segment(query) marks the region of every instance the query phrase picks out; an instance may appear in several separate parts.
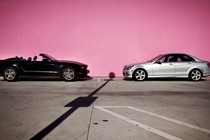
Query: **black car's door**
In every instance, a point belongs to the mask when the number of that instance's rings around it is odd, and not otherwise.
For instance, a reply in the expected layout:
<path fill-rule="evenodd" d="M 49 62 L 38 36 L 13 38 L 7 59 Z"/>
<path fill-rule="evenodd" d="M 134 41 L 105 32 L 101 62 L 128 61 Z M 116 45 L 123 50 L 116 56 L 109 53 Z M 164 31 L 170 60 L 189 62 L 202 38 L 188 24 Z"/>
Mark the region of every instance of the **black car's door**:
<path fill-rule="evenodd" d="M 47 75 L 45 76 L 52 75 L 57 75 L 58 73 L 58 67 L 54 62 L 50 61 L 29 61 L 25 63 L 24 63 L 21 68 L 22 68 L 22 69 L 24 73 L 24 74 L 29 75 Z"/>

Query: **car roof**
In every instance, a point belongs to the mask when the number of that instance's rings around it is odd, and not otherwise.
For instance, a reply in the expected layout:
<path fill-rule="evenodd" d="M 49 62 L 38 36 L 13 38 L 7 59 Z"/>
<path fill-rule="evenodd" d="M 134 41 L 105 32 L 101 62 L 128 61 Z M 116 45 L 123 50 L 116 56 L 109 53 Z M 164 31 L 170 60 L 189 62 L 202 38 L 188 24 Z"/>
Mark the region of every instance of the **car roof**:
<path fill-rule="evenodd" d="M 191 55 L 183 53 L 168 53 L 163 55 L 187 55 L 191 56 Z"/>

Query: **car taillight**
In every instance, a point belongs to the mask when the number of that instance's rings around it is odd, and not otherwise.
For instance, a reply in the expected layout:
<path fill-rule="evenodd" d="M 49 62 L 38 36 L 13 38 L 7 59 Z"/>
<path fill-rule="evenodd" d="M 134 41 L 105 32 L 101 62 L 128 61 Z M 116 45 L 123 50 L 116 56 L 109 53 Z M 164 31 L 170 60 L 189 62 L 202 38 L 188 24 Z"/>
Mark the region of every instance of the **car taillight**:
<path fill-rule="evenodd" d="M 207 63 L 207 64 L 210 69 L 210 62 Z"/>

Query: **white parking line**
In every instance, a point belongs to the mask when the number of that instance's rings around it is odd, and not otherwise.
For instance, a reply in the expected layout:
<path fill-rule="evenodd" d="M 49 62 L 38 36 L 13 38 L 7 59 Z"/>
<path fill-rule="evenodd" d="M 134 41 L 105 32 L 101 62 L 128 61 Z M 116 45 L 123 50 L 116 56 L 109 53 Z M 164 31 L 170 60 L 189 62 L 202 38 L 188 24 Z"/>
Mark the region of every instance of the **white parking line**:
<path fill-rule="evenodd" d="M 130 123 L 146 130 L 154 133 L 161 136 L 166 138 L 170 140 L 183 140 L 179 138 L 169 134 L 156 129 L 141 123 L 130 119 L 121 115 L 111 111 L 107 109 L 106 108 L 105 110 L 106 106 L 96 106 L 94 107 L 100 110 L 110 114 L 114 116 Z M 116 108 L 116 106 L 112 106 L 115 108 Z M 111 107 L 110 105 L 108 108 Z"/>
<path fill-rule="evenodd" d="M 197 126 L 184 122 L 178 120 L 172 119 L 168 117 L 160 115 L 150 112 L 140 109 L 133 107 L 129 106 L 126 108 L 132 109 L 136 111 L 138 111 L 149 115 L 157 117 L 162 119 L 176 123 L 181 125 L 195 129 L 200 131 L 205 132 L 210 134 L 210 130 L 208 129 L 207 129 Z"/>
<path fill-rule="evenodd" d="M 137 108 L 130 106 L 103 106 L 103 108 L 125 108 L 125 107 L 139 112 L 147 114 L 153 116 L 169 121 L 182 125 L 188 127 L 204 132 L 209 133 L 210 135 L 210 130 L 208 129 L 197 126 L 184 122 L 177 120 L 164 116 L 160 115 L 150 112 Z"/>

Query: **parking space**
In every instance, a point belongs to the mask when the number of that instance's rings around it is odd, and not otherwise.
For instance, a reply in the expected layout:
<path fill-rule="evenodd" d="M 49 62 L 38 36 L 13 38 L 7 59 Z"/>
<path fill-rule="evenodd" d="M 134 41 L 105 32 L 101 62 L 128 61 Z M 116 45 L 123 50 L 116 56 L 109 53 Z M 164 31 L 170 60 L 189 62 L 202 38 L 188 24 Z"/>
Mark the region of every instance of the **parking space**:
<path fill-rule="evenodd" d="M 96 108 L 115 117 L 134 125 L 134 127 L 138 127 L 147 131 L 158 135 L 166 139 L 174 140 L 189 139 L 198 139 L 202 137 L 202 139 L 209 139 L 210 130 L 205 128 L 177 120 L 158 114 L 157 114 L 144 110 L 130 106 L 95 106 L 95 109 Z M 195 129 L 193 130 L 187 130 L 189 129 Z M 178 138 L 181 137 L 183 138 Z"/>
<path fill-rule="evenodd" d="M 208 78 L 198 82 L 193 82 L 181 79 L 154 79 L 143 82 L 137 82 L 126 80 L 119 78 L 112 79 L 95 77 L 96 78 L 73 82 L 65 82 L 53 79 L 49 80 L 44 79 L 34 80 L 22 80 L 15 82 L 7 82 L 0 78 L 0 137 L 5 140 L 20 139 L 18 140 L 29 139 L 53 139 L 98 140 L 126 140 L 130 139 L 134 140 L 140 139 L 145 140 L 156 139 L 154 140 L 170 139 L 174 140 L 179 139 L 186 139 L 195 140 L 199 139 L 206 140 L 210 139 L 210 122 L 209 118 L 210 112 L 209 105 L 210 107 L 210 79 Z"/>

